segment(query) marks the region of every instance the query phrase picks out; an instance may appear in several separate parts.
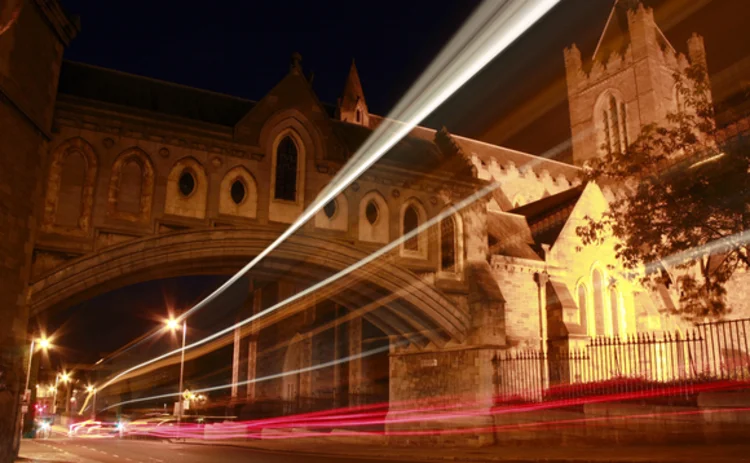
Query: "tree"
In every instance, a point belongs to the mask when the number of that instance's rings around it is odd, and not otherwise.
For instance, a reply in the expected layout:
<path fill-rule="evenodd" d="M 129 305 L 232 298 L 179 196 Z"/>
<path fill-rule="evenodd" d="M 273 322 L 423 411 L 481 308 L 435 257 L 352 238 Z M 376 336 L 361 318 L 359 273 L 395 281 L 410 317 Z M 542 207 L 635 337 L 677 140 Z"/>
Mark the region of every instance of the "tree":
<path fill-rule="evenodd" d="M 707 74 L 700 65 L 688 67 L 684 74 L 675 74 L 677 110 L 669 113 L 665 122 L 646 125 L 627 149 L 622 152 L 613 149 L 584 168 L 586 180 L 611 186 L 615 193 L 608 212 L 598 219 L 587 217 L 586 224 L 578 227 L 577 232 L 585 244 L 600 243 L 608 236 L 614 235 L 619 241 L 615 248 L 618 259 L 647 285 L 676 284 L 680 295 L 677 313 L 687 319 L 719 318 L 728 312 L 725 284 L 740 267 L 750 268 L 749 242 L 750 238 L 750 152 L 747 140 L 740 135 L 729 138 L 722 137 L 716 127 Z"/>

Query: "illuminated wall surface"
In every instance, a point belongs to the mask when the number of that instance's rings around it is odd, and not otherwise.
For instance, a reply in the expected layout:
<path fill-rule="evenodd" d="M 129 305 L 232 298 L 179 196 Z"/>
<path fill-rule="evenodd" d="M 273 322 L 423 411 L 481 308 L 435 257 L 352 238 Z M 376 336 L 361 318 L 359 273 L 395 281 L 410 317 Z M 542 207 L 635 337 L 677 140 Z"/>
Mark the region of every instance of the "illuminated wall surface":
<path fill-rule="evenodd" d="M 249 317 L 350 266 L 494 182 L 497 188 L 316 295 L 304 298 L 189 353 L 189 359 L 232 345 L 232 359 L 225 359 L 223 377 L 236 385 L 219 390 L 233 404 L 274 403 L 285 413 L 387 401 L 392 415 L 416 400 L 435 397 L 445 403 L 458 396 L 488 411 L 497 393 L 530 393 L 497 379 L 498 352 L 510 353 L 543 348 L 557 353 L 586 348 L 596 336 L 625 339 L 638 334 L 685 330 L 686 324 L 661 312 L 677 302 L 673 290 L 650 291 L 628 278 L 615 257 L 613 238 L 600 245 L 583 246 L 575 230 L 589 216 L 598 217 L 607 210 L 610 190 L 581 182 L 580 163 L 599 154 L 599 146 L 632 140 L 644 124 L 662 121 L 674 103 L 672 73 L 706 58 L 701 37 L 690 38 L 688 56 L 673 52 L 648 9 L 640 7 L 620 18 L 628 25 L 621 48 L 598 51 L 590 64 L 575 46 L 564 50 L 571 120 L 573 164 L 569 164 L 422 127 L 417 127 L 250 274 L 247 300 L 238 311 L 238 319 Z M 45 79 L 30 106 L 49 139 L 42 142 L 6 104 L 0 107 L 19 127 L 1 141 L 8 166 L 13 153 L 27 152 L 28 168 L 7 177 L 10 194 L 32 199 L 36 180 L 41 179 L 39 221 L 30 264 L 29 304 L 32 315 L 59 310 L 113 289 L 153 279 L 198 274 L 231 274 L 256 255 L 299 215 L 384 119 L 370 113 L 356 67 L 353 63 L 337 106 L 319 102 L 295 57 L 287 75 L 259 101 L 245 100 L 78 63 L 63 62 L 56 90 L 57 65 L 12 64 L 2 86 L 11 90 L 21 78 Z M 747 274 L 741 273 L 728 286 L 733 318 L 749 314 Z M 31 237 L 26 231 L 6 234 L 5 255 L 20 262 Z M 567 381 L 603 380 L 615 376 L 614 370 L 588 365 Z M 662 350 L 649 357 L 653 380 L 672 380 Z M 114 383 L 109 405 L 144 397 Z M 32 204 L 18 200 L 26 206 L 13 217 L 18 230 L 27 230 Z M 56 42 L 35 63 L 59 63 L 62 45 Z M 7 53 L 13 28 L 0 38 L 0 64 L 16 58 Z M 2 281 L 13 286 L 1 294 L 21 294 L 26 282 L 15 275 Z M 129 382 L 128 388 L 161 386 L 161 375 Z M 145 375 L 179 361 L 174 356 L 138 372 Z M 391 432 L 419 426 L 409 422 L 390 425 Z M 473 427 L 492 418 L 479 414 L 470 420 Z M 603 119 L 598 115 L 613 107 L 617 110 Z M 35 20 L 22 12 L 21 21 Z M 617 374 L 636 370 L 625 366 Z"/>

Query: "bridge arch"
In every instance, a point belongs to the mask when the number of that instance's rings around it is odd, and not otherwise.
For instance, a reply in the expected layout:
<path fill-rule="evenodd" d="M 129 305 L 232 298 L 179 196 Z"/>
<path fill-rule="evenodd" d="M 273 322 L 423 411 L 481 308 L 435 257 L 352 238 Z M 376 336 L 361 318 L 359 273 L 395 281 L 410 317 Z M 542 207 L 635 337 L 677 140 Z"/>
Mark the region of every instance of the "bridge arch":
<path fill-rule="evenodd" d="M 278 236 L 278 232 L 260 225 L 240 229 L 220 228 L 182 231 L 143 238 L 103 249 L 97 253 L 81 257 L 43 276 L 31 285 L 30 296 L 31 315 L 35 316 L 54 308 L 63 308 L 117 288 L 154 279 L 197 274 L 229 274 L 235 272 L 260 252 Z M 402 336 L 418 344 L 434 343 L 440 345 L 450 340 L 463 341 L 469 325 L 469 314 L 459 308 L 441 292 L 404 268 L 387 261 L 380 260 L 358 269 L 333 286 L 331 297 L 352 309 L 369 306 L 367 317 L 388 335 Z M 255 268 L 252 272 L 278 278 L 289 278 L 309 286 L 367 257 L 367 253 L 337 240 L 299 233 L 290 238 Z"/>

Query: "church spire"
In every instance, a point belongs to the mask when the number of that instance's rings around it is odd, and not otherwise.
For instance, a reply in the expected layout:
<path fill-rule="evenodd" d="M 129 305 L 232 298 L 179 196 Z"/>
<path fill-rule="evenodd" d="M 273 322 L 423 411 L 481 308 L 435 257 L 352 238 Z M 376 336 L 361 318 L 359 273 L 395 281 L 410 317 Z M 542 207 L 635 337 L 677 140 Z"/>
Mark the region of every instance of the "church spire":
<path fill-rule="evenodd" d="M 353 60 L 347 77 L 342 96 L 338 102 L 338 111 L 340 120 L 367 126 L 369 119 L 369 115 L 360 79 L 354 60 Z"/>

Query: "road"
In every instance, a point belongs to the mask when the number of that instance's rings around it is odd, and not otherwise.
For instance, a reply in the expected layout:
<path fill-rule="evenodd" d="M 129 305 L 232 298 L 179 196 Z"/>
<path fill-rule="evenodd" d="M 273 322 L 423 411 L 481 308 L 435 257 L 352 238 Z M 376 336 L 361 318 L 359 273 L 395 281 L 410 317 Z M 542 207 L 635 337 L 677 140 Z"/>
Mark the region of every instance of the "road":
<path fill-rule="evenodd" d="M 255 463 L 281 463 L 285 462 L 316 463 L 344 463 L 348 462 L 369 463 L 383 463 L 384 460 L 356 459 L 349 457 L 339 458 L 328 456 L 312 456 L 296 454 L 287 454 L 223 445 L 212 445 L 173 443 L 158 441 L 119 439 L 52 438 L 43 440 L 23 440 L 21 447 L 21 455 L 25 462 L 68 463 L 217 463 L 243 461 Z M 389 463 L 398 463 L 399 460 L 388 459 Z M 415 460 L 406 460 L 411 463 Z"/>

